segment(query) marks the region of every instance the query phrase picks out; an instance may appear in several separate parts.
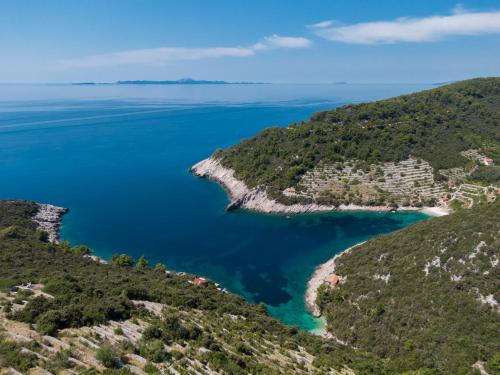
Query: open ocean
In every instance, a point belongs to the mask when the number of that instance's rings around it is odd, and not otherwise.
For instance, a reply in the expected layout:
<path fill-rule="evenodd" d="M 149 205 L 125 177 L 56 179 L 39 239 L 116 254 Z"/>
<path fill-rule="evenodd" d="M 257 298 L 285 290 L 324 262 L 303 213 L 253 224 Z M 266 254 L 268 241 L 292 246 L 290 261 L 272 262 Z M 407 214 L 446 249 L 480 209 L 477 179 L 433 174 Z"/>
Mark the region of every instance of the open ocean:
<path fill-rule="evenodd" d="M 189 166 L 210 155 L 217 147 L 227 147 L 270 126 L 281 126 L 308 118 L 314 112 L 348 103 L 379 99 L 429 88 L 424 85 L 175 85 L 163 86 L 113 85 L 91 86 L 51 85 L 0 85 L 0 199 L 27 199 L 71 208 L 63 220 L 62 237 L 74 244 L 88 244 L 98 256 L 106 258 L 116 252 L 147 256 L 151 263 L 164 262 L 168 268 L 206 276 L 253 302 L 265 302 L 270 313 L 286 323 L 311 331 L 322 323 L 308 314 L 304 305 L 304 294 L 307 282 L 315 267 L 345 248 L 371 237 L 399 229 L 426 217 L 419 213 L 336 213 L 293 216 L 289 218 L 241 211 L 224 212 L 228 199 L 224 191 L 215 183 L 188 174 Z"/>

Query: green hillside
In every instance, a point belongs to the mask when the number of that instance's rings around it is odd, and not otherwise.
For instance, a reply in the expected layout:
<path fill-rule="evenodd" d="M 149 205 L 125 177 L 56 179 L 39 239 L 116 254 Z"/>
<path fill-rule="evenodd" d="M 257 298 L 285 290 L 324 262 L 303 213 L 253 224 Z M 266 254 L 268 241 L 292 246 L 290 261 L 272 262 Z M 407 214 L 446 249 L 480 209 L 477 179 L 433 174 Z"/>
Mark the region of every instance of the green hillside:
<path fill-rule="evenodd" d="M 40 368 L 56 373 L 77 372 L 119 374 L 139 373 L 206 374 L 217 372 L 224 374 L 479 374 L 472 366 L 478 363 L 492 375 L 500 370 L 499 312 L 494 303 L 499 300 L 500 202 L 461 211 L 445 217 L 431 219 L 400 231 L 371 240 L 340 258 L 336 272 L 347 280 L 335 289 L 320 288 L 318 301 L 327 320 L 328 331 L 348 345 L 341 345 L 285 326 L 267 315 L 263 306 L 248 304 L 242 298 L 225 292 L 209 281 L 200 285 L 192 284 L 193 276 L 165 271 L 161 265 L 150 265 L 142 258 L 133 263 L 126 255 L 116 256 L 110 265 L 82 256 L 89 250 L 85 247 L 49 243 L 45 234 L 37 229 L 31 219 L 38 209 L 34 202 L 0 200 L 0 369 L 13 368 L 24 373 L 40 373 Z"/>
<path fill-rule="evenodd" d="M 496 304 L 500 299 L 500 201 L 416 224 L 400 231 L 371 240 L 339 258 L 335 273 L 346 278 L 344 283 L 332 289 L 322 287 L 318 301 L 328 322 L 328 328 L 336 337 L 354 347 L 372 352 L 385 361 L 391 372 L 401 372 L 407 370 L 427 369 L 426 374 L 444 373 L 451 374 L 469 374 L 472 370 L 472 365 L 479 361 L 488 363 L 490 374 L 500 374 L 500 307 Z"/>
<path fill-rule="evenodd" d="M 334 110 L 316 113 L 309 120 L 284 127 L 268 128 L 257 135 L 225 150 L 217 150 L 213 156 L 219 159 L 224 166 L 234 169 L 236 178 L 244 181 L 250 188 L 264 185 L 269 195 L 285 203 L 290 202 L 281 192 L 288 187 L 300 186 L 301 177 L 318 166 L 331 165 L 339 169 L 349 164 L 355 170 L 368 170 L 386 162 L 399 162 L 412 157 L 427 162 L 432 168 L 436 183 L 448 179 L 439 172 L 462 167 L 464 180 L 481 184 L 498 183 L 500 174 L 500 78 L 480 78 L 460 82 L 417 93 L 369 103 L 344 106 Z M 485 166 L 461 154 L 468 150 L 477 150 L 479 155 L 490 157 L 497 165 Z"/>
<path fill-rule="evenodd" d="M 209 374 L 218 371 L 225 374 L 288 374 L 325 373 L 348 366 L 360 373 L 378 368 L 378 361 L 364 352 L 356 352 L 337 344 L 283 325 L 267 315 L 264 306 L 248 304 L 243 298 L 222 291 L 212 282 L 197 285 L 190 283 L 194 276 L 164 272 L 163 266 L 149 266 L 143 259 L 131 267 L 128 256 L 115 257 L 115 264 L 103 264 L 82 256 L 88 249 L 84 247 L 71 247 L 64 243 L 58 245 L 47 242 L 45 234 L 37 230 L 31 218 L 37 211 L 36 203 L 21 201 L 0 201 L 0 370 L 12 367 L 24 373 L 38 366 L 56 374 L 63 370 L 92 373 L 99 371 L 128 374 L 138 368 L 149 373 Z M 25 289 L 11 288 L 28 284 L 32 287 Z"/>

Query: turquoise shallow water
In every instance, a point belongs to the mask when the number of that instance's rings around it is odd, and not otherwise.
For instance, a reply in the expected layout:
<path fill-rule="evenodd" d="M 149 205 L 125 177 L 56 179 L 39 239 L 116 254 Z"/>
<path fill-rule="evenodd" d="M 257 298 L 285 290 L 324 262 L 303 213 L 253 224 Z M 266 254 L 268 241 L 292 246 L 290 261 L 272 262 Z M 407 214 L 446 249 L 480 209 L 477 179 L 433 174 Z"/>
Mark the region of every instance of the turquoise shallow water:
<path fill-rule="evenodd" d="M 265 302 L 272 314 L 286 323 L 312 330 L 321 324 L 306 312 L 303 299 L 307 281 L 316 266 L 347 247 L 371 237 L 402 228 L 426 217 L 418 213 L 335 213 L 284 217 L 237 211 L 228 213 L 223 210 L 228 201 L 225 193 L 217 184 L 189 175 L 188 167 L 206 157 L 217 147 L 226 147 L 270 125 L 283 125 L 306 118 L 314 112 L 348 102 L 370 100 L 417 90 L 424 87 L 397 85 L 234 85 L 236 86 L 148 87 L 0 86 L 0 198 L 30 199 L 69 207 L 71 211 L 63 220 L 62 237 L 75 244 L 86 243 L 98 254 L 105 257 L 117 252 L 127 252 L 137 257 L 143 254 L 153 262 L 162 261 L 170 268 L 205 275 L 254 302 Z"/>

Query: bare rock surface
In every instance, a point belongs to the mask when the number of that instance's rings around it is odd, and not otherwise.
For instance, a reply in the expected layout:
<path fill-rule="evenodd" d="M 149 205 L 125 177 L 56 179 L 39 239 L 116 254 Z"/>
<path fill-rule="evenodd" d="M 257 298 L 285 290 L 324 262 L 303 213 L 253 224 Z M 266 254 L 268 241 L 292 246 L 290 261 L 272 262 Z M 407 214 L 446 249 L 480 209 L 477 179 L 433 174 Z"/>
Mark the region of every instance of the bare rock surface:
<path fill-rule="evenodd" d="M 50 204 L 38 204 L 38 211 L 34 217 L 33 216 L 33 220 L 37 225 L 39 230 L 42 230 L 48 233 L 48 238 L 50 242 L 59 243 L 59 232 L 61 220 L 62 216 L 69 210 L 62 207 L 55 206 Z"/>
<path fill-rule="evenodd" d="M 211 179 L 221 184 L 226 190 L 231 198 L 231 202 L 227 207 L 228 210 L 238 208 L 242 208 L 265 213 L 294 214 L 313 212 L 319 212 L 341 210 L 360 210 L 365 208 L 351 205 L 348 206 L 342 205 L 338 207 L 318 204 L 314 203 L 308 204 L 297 204 L 287 205 L 280 203 L 273 199 L 269 198 L 264 189 L 260 188 L 249 189 L 244 182 L 234 177 L 234 171 L 223 166 L 217 159 L 211 157 L 196 164 L 191 168 L 191 172 L 198 176 Z M 369 210 L 389 210 L 389 207 L 370 207 Z"/>
<path fill-rule="evenodd" d="M 312 276 L 308 283 L 305 298 L 307 308 L 313 316 L 317 317 L 321 316 L 321 311 L 319 307 L 316 303 L 317 295 L 317 291 L 320 286 L 326 283 L 329 283 L 331 278 L 335 273 L 336 263 L 343 254 L 348 253 L 353 249 L 358 246 L 359 246 L 365 242 L 362 242 L 347 249 L 336 255 L 332 258 L 326 262 L 318 266 Z"/>
<path fill-rule="evenodd" d="M 295 204 L 287 205 L 276 201 L 268 196 L 264 188 L 258 187 L 250 189 L 243 181 L 237 179 L 234 175 L 234 170 L 224 167 L 217 158 L 210 157 L 201 161 L 193 166 L 190 171 L 199 177 L 208 178 L 217 182 L 227 191 L 230 197 L 231 201 L 226 210 L 241 208 L 259 212 L 278 214 L 293 214 L 334 211 L 390 211 L 394 209 L 387 206 L 362 206 L 353 204 L 336 206 L 313 203 L 307 204 Z M 439 216 L 447 213 L 440 209 L 435 208 L 435 212 L 426 207 L 421 208 L 413 207 L 401 207 L 397 210 L 421 211 L 434 216 Z"/>

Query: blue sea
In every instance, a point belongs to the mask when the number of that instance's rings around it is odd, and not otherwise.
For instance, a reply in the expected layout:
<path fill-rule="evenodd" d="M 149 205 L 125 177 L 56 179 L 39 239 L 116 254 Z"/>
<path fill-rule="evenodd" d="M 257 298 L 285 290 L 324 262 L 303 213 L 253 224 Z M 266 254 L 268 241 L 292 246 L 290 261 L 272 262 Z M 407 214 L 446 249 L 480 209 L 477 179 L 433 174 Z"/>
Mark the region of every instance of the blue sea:
<path fill-rule="evenodd" d="M 136 257 L 143 255 L 152 263 L 163 262 L 171 269 L 206 276 L 255 303 L 265 302 L 270 313 L 286 323 L 310 331 L 322 324 L 305 311 L 304 294 L 307 282 L 315 267 L 349 246 L 377 235 L 397 230 L 425 218 L 421 213 L 329 213 L 300 215 L 289 217 L 259 214 L 242 211 L 224 212 L 228 199 L 223 189 L 213 182 L 197 178 L 188 172 L 189 167 L 208 156 L 218 147 L 227 147 L 270 126 L 282 126 L 308 118 L 314 112 L 349 103 L 374 100 L 431 88 L 424 85 L 284 85 L 178 85 L 160 86 L 116 85 L 82 86 L 60 85 L 0 85 L 0 199 L 28 199 L 71 208 L 63 220 L 62 237 L 74 244 L 88 244 L 97 255 L 107 258 L 114 253 L 128 253 Z"/>

